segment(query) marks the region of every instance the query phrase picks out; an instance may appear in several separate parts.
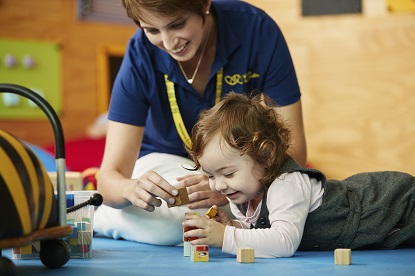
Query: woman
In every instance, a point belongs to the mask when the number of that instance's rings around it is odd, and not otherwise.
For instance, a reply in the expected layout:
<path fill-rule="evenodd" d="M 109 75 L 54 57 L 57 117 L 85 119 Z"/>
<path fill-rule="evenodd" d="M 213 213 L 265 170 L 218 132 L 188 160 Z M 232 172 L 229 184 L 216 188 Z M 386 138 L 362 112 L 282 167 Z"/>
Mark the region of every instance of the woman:
<path fill-rule="evenodd" d="M 303 125 L 300 92 L 293 64 L 282 33 L 274 21 L 262 11 L 241 1 L 179 0 L 123 0 L 127 13 L 140 27 L 130 40 L 121 67 L 114 84 L 109 112 L 109 121 L 104 157 L 99 176 L 98 189 L 103 196 L 105 206 L 99 208 L 95 216 L 95 232 L 114 237 L 157 244 L 174 244 L 180 242 L 182 235 L 181 222 L 185 212 L 191 209 L 207 208 L 215 204 L 221 206 L 227 204 L 226 197 L 209 189 L 207 178 L 199 174 L 189 174 L 182 166 L 190 163 L 184 145 L 189 146 L 190 137 L 189 133 L 196 122 L 200 112 L 213 106 L 229 91 L 241 93 L 255 89 L 263 91 L 279 104 L 278 112 L 289 122 L 293 135 L 293 143 L 290 153 L 302 166 L 306 161 L 306 147 Z M 190 203 L 187 207 L 166 208 L 164 201 L 172 203 L 178 188 L 187 187 Z"/>

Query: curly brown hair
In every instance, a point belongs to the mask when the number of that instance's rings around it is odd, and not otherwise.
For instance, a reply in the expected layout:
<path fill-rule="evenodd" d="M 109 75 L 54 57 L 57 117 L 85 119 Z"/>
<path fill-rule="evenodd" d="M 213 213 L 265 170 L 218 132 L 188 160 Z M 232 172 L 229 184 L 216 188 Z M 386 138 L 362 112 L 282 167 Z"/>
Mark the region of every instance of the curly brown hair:
<path fill-rule="evenodd" d="M 240 151 L 241 155 L 246 154 L 264 168 L 264 175 L 260 180 L 266 187 L 270 185 L 274 179 L 278 176 L 281 166 L 288 157 L 287 151 L 290 144 L 291 133 L 289 128 L 285 124 L 282 117 L 277 113 L 276 109 L 277 105 L 269 97 L 262 94 L 252 95 L 239 94 L 231 92 L 224 96 L 222 101 L 210 109 L 202 112 L 198 121 L 192 129 L 192 148 L 185 148 L 190 156 L 195 163 L 195 170 L 199 169 L 201 165 L 198 160 L 203 154 L 205 148 L 215 135 L 219 133 L 224 141 L 231 147 Z"/>
<path fill-rule="evenodd" d="M 208 0 L 122 0 L 122 3 L 126 10 L 128 16 L 139 26 L 140 26 L 139 20 L 143 20 L 143 16 L 142 9 L 159 14 L 159 15 L 169 17 L 173 17 L 188 13 L 194 13 L 200 15 L 204 21 L 205 19 L 205 14 L 208 4 Z"/>

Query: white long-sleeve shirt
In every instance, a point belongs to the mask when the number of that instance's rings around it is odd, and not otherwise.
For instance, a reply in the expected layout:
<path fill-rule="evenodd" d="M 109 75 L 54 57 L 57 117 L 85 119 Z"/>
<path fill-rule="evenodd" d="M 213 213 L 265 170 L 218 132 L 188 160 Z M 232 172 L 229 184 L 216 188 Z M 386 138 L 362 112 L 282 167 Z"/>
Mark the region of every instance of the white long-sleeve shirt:
<path fill-rule="evenodd" d="M 299 247 L 308 213 L 313 211 L 321 205 L 324 190 L 320 181 L 319 181 L 299 172 L 295 172 L 283 174 L 272 182 L 267 193 L 266 204 L 268 208 L 271 227 L 266 229 L 250 229 L 251 225 L 255 225 L 261 210 L 262 200 L 255 211 L 249 203 L 246 216 L 241 213 L 235 204 L 230 202 L 231 211 L 235 216 L 236 220 L 242 225 L 242 229 L 230 226 L 226 226 L 222 250 L 224 252 L 236 255 L 238 247 L 249 247 L 254 248 L 255 257 L 262 258 L 291 257 Z"/>

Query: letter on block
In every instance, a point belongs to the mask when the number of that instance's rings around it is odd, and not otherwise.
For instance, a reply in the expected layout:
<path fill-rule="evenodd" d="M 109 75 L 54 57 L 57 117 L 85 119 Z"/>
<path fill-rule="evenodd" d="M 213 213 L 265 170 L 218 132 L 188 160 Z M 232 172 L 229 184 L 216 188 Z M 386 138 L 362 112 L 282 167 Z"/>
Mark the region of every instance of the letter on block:
<path fill-rule="evenodd" d="M 254 261 L 254 249 L 252 248 L 238 248 L 237 251 L 237 261 L 241 263 L 253 263 Z"/>
<path fill-rule="evenodd" d="M 337 248 L 339 249 L 335 249 L 334 253 L 335 263 L 337 265 L 350 265 L 351 263 L 351 249 Z"/>

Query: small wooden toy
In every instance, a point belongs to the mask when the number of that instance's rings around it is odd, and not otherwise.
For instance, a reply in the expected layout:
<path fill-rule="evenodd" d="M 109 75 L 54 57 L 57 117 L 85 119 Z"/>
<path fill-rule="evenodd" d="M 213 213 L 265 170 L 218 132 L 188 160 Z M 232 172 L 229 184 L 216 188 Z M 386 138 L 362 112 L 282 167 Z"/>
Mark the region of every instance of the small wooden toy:
<path fill-rule="evenodd" d="M 209 246 L 207 245 L 194 245 L 196 246 L 191 246 L 191 260 L 194 262 L 208 262 L 209 260 Z"/>
<path fill-rule="evenodd" d="M 338 265 L 350 265 L 351 263 L 351 249 L 339 248 L 334 250 L 334 254 L 335 264 Z"/>
<path fill-rule="evenodd" d="M 180 188 L 182 189 L 178 189 L 178 195 L 173 198 L 175 198 L 175 202 L 172 204 L 167 203 L 167 204 L 169 208 L 171 207 L 184 205 L 189 203 L 189 199 L 188 195 L 187 190 L 186 188 Z"/>
<path fill-rule="evenodd" d="M 252 248 L 238 248 L 237 251 L 237 261 L 241 263 L 253 263 L 254 261 L 254 249 Z"/>
<path fill-rule="evenodd" d="M 190 257 L 191 251 L 191 245 L 189 241 L 184 241 L 183 244 L 183 256 L 186 257 Z"/>
<path fill-rule="evenodd" d="M 66 187 L 68 191 L 72 191 L 83 190 L 82 179 L 81 173 L 79 172 L 66 171 L 65 174 L 65 179 Z M 48 174 L 52 182 L 52 184 L 55 190 L 57 190 L 57 172 L 48 172 Z"/>
<path fill-rule="evenodd" d="M 206 212 L 206 215 L 210 218 L 212 218 L 216 216 L 217 212 L 217 210 L 212 207 Z"/>

